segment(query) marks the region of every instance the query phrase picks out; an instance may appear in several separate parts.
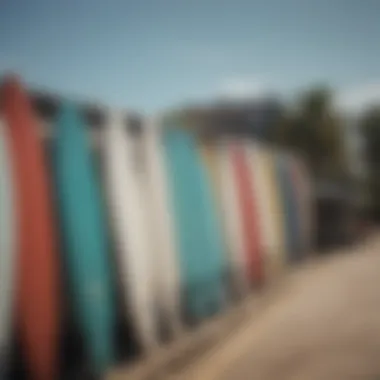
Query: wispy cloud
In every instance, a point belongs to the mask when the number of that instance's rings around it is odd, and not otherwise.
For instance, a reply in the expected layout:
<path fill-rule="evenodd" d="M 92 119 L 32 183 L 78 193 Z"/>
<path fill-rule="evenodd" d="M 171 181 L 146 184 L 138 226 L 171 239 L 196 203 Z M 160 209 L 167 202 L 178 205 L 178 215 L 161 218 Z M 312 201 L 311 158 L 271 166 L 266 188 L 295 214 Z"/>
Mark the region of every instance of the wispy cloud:
<path fill-rule="evenodd" d="M 267 96 L 271 92 L 269 86 L 265 82 L 258 79 L 254 77 L 246 76 L 248 77 L 235 77 L 229 78 L 222 82 L 221 86 L 219 90 L 219 95 L 226 98 L 235 99 L 244 99 L 261 98 Z"/>
<path fill-rule="evenodd" d="M 352 113 L 359 113 L 365 110 L 369 106 L 373 104 L 380 104 L 380 81 L 376 81 L 376 82 L 364 84 L 346 89 L 340 90 L 337 95 L 336 99 L 336 103 L 339 108 L 347 112 Z"/>

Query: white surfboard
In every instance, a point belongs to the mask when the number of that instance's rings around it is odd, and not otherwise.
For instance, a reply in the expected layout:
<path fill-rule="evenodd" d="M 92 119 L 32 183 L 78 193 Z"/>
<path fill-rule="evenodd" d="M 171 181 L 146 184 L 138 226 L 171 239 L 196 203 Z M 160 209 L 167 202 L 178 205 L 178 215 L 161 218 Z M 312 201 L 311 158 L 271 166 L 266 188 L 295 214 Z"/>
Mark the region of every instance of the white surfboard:
<path fill-rule="evenodd" d="M 250 141 L 246 143 L 247 154 L 249 158 L 250 170 L 255 189 L 255 194 L 257 201 L 257 208 L 259 220 L 259 227 L 264 258 L 265 277 L 271 280 L 275 274 L 273 273 L 275 268 L 278 267 L 283 260 L 283 255 L 276 217 L 273 203 L 275 202 L 273 185 L 270 181 L 270 175 L 268 166 L 265 157 L 268 153 L 263 145 L 256 141 Z"/>
<path fill-rule="evenodd" d="M 14 271 L 14 267 L 16 256 L 16 242 L 15 205 L 13 197 L 15 190 L 12 183 L 11 158 L 9 154 L 8 142 L 8 138 L 5 121 L 0 119 L 0 379 L 4 375 L 3 372 L 7 363 L 7 358 L 10 345 L 10 338 L 12 315 L 12 308 Z"/>
<path fill-rule="evenodd" d="M 143 173 L 147 207 L 149 211 L 149 220 L 150 250 L 153 254 L 152 263 L 155 269 L 154 276 L 154 288 L 158 305 L 162 312 L 172 336 L 175 336 L 181 332 L 183 328 L 180 316 L 180 274 L 178 253 L 176 249 L 176 244 L 174 228 L 173 213 L 170 200 L 170 194 L 168 186 L 167 171 L 164 160 L 160 126 L 159 125 L 159 118 L 147 120 L 143 127 L 142 140 L 142 148 L 144 163 Z"/>
<path fill-rule="evenodd" d="M 121 278 L 122 289 L 125 297 L 125 302 L 128 307 L 127 312 L 131 315 L 139 341 L 145 351 L 148 352 L 156 348 L 157 342 L 156 319 L 154 305 L 153 280 L 152 282 L 153 271 L 158 269 L 152 267 L 152 253 L 149 248 L 145 207 L 147 207 L 146 202 L 143 196 L 142 185 L 138 178 L 135 153 L 134 141 L 128 134 L 125 122 L 125 114 L 111 111 L 108 115 L 108 121 L 104 131 L 104 140 L 102 145 L 104 165 L 104 177 L 106 181 L 107 197 L 111 218 L 111 226 L 115 242 L 118 267 L 118 274 Z"/>
<path fill-rule="evenodd" d="M 243 225 L 243 221 L 241 217 L 239 209 L 238 196 L 230 150 L 230 139 L 223 139 L 218 146 L 218 152 L 221 176 L 220 181 L 221 187 L 220 192 L 222 213 L 225 233 L 226 233 L 231 272 L 233 282 L 233 286 L 239 295 L 243 296 L 247 294 L 249 287 L 246 259 L 244 248 Z"/>

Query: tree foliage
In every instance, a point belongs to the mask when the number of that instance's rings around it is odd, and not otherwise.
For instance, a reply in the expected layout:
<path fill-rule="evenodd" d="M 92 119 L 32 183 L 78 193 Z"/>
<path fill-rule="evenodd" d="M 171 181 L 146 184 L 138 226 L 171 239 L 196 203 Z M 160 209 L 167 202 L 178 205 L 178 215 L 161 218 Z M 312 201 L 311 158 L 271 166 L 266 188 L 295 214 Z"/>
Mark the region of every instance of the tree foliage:
<path fill-rule="evenodd" d="M 338 178 L 344 176 L 346 167 L 345 163 L 344 144 L 342 132 L 342 124 L 333 107 L 332 96 L 332 92 L 327 87 L 316 87 L 300 95 L 295 108 L 285 113 L 277 129 L 273 140 L 279 144 L 299 151 L 307 161 L 311 169 L 316 176 L 324 178 Z"/>
<path fill-rule="evenodd" d="M 367 166 L 369 171 L 376 170 L 380 167 L 380 105 L 371 107 L 365 112 L 361 120 L 360 125 L 361 132 L 364 139 L 364 153 Z"/>
<path fill-rule="evenodd" d="M 375 106 L 371 106 L 363 115 L 360 121 L 360 129 L 364 144 L 363 154 L 367 171 L 367 188 L 370 199 L 370 206 L 374 216 L 379 217 L 380 215 L 380 105 Z"/>

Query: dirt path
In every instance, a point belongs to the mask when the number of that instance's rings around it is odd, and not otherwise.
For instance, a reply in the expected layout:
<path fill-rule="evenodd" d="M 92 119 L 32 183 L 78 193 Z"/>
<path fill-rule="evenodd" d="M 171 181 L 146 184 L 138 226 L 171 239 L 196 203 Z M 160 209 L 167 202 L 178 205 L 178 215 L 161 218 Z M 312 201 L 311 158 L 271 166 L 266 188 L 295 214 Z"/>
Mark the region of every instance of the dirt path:
<path fill-rule="evenodd" d="M 308 264 L 306 267 L 290 276 L 281 292 L 279 299 L 258 318 L 248 322 L 239 332 L 220 345 L 215 351 L 185 373 L 180 375 L 180 379 L 219 380 L 246 380 L 250 379 L 265 380 L 339 380 L 364 379 L 373 380 L 380 379 L 380 233 L 368 239 L 364 244 Z"/>

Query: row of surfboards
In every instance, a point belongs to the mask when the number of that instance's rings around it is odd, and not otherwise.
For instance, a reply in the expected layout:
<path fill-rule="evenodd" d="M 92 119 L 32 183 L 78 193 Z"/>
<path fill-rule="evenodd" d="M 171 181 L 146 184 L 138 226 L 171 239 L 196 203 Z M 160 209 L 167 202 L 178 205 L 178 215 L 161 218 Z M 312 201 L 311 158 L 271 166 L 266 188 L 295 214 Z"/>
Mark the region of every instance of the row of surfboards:
<path fill-rule="evenodd" d="M 0 162 L 0 360 L 1 380 L 8 364 L 12 328 L 18 332 L 28 371 L 35 380 L 57 379 L 62 308 L 61 301 L 64 296 L 69 298 L 91 368 L 95 374 L 104 374 L 116 361 L 114 337 L 117 293 L 121 294 L 126 318 L 130 321 L 143 351 L 148 354 L 161 344 L 160 331 L 163 324 L 173 340 L 192 322 L 198 322 L 225 309 L 257 287 L 275 278 L 289 263 L 300 260 L 310 250 L 312 234 L 311 184 L 306 169 L 301 161 L 290 155 L 273 151 L 266 146 L 247 138 L 231 138 L 199 139 L 191 129 L 182 128 L 180 119 L 149 119 L 138 136 L 130 134 L 125 126 L 125 113 L 109 111 L 96 154 L 90 143 L 89 129 L 76 106 L 68 101 L 63 101 L 54 122 L 48 156 L 40 133 L 41 124 L 20 81 L 14 77 L 6 77 L 1 86 Z"/>

